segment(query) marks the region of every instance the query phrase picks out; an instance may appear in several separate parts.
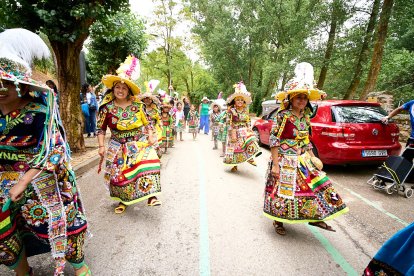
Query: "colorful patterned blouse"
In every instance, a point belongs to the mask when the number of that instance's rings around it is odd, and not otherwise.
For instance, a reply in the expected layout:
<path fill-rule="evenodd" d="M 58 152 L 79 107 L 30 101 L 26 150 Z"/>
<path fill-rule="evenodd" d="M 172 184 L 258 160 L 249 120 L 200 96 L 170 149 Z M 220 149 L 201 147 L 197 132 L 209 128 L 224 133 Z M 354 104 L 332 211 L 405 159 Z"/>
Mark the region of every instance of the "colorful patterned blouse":
<path fill-rule="evenodd" d="M 246 127 L 249 128 L 251 127 L 250 123 L 251 123 L 249 114 L 248 113 L 246 109 L 244 109 L 241 111 L 239 111 L 235 108 L 230 108 L 227 112 L 226 122 L 229 130 L 233 129 L 234 128 L 242 128 Z"/>
<path fill-rule="evenodd" d="M 301 149 L 302 152 L 312 149 L 312 144 L 310 143 L 309 134 L 311 128 L 309 115 L 304 115 L 303 117 L 299 118 L 290 111 L 292 110 L 285 110 L 278 113 L 274 120 L 274 124 L 270 133 L 269 146 L 272 147 L 278 147 L 279 154 L 283 154 L 294 155 L 298 153 L 298 149 Z"/>
<path fill-rule="evenodd" d="M 108 127 L 111 129 L 111 138 L 121 143 L 125 143 L 131 141 L 137 141 L 143 138 L 144 131 L 143 127 L 149 125 L 146 114 L 143 109 L 143 103 L 134 101 L 124 109 L 115 105 L 113 100 L 107 104 L 101 107 L 99 111 L 97 127 L 98 129 L 98 134 L 105 134 Z"/>
<path fill-rule="evenodd" d="M 5 115 L 0 114 L 0 171 L 14 171 L 25 172 L 31 168 L 35 168 L 50 171 L 55 171 L 57 166 L 61 161 L 64 151 L 62 136 L 57 135 L 57 145 L 47 157 L 38 155 L 42 146 L 42 141 L 47 109 L 43 104 L 32 102 L 22 108 L 13 111 Z"/>

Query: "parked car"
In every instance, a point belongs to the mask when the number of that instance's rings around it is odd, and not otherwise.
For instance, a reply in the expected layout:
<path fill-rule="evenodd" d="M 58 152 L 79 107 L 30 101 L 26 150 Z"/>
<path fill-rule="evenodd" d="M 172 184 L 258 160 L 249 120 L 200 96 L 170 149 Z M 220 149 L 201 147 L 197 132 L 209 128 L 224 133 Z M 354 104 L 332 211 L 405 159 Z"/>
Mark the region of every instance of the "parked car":
<path fill-rule="evenodd" d="M 263 101 L 261 105 L 262 105 L 262 115 L 267 115 L 272 111 L 280 106 L 280 104 L 275 100 L 266 100 L 268 101 Z"/>
<path fill-rule="evenodd" d="M 384 124 L 379 120 L 388 114 L 381 107 L 379 103 L 373 103 L 361 101 L 341 100 L 325 100 L 327 101 L 313 102 L 314 112 L 311 119 L 311 141 L 314 147 L 314 153 L 321 159 L 323 163 L 332 165 L 343 164 L 376 163 L 380 163 L 386 160 L 389 155 L 399 155 L 401 150 L 401 146 L 399 142 L 399 131 L 398 126 L 394 123 Z M 278 109 L 274 109 L 273 111 L 255 122 L 252 128 L 261 144 L 268 145 L 271 128 Z"/>

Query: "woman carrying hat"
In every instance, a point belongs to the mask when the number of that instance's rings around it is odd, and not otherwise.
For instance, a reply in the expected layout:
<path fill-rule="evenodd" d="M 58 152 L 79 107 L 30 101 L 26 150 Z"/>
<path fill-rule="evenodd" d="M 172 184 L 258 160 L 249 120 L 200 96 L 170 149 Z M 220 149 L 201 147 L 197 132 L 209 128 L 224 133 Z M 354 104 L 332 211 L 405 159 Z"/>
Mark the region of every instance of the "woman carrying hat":
<path fill-rule="evenodd" d="M 214 144 L 213 150 L 219 149 L 218 148 L 218 143 L 217 139 L 219 131 L 220 126 L 219 119 L 221 112 L 221 108 L 219 104 L 215 102 L 213 102 L 210 107 L 212 111 L 211 115 L 210 113 L 210 118 L 212 133 Z"/>
<path fill-rule="evenodd" d="M 140 89 L 133 81 L 139 77 L 139 60 L 130 55 L 117 71 L 118 75 L 103 75 L 102 83 L 109 88 L 99 109 L 98 122 L 98 131 L 99 153 L 102 159 L 106 156 L 105 169 L 105 182 L 109 190 L 111 198 L 120 203 L 115 209 L 115 213 L 120 214 L 124 212 L 127 206 L 146 200 L 148 206 L 157 206 L 162 203 L 156 197 L 161 193 L 160 172 L 160 160 L 153 146 L 156 141 L 156 135 L 150 135 L 155 132 L 148 120 L 144 110 L 144 105 L 135 97 L 139 95 Z M 104 144 L 107 127 L 112 132 L 107 151 Z"/>
<path fill-rule="evenodd" d="M 264 204 L 264 215 L 274 221 L 275 232 L 285 236 L 286 231 L 282 223 L 306 223 L 330 231 L 335 231 L 331 226 L 327 225 L 325 221 L 336 217 L 349 211 L 342 199 L 333 187 L 331 181 L 321 169 L 323 165 L 319 159 L 314 156 L 310 139 L 310 133 L 311 129 L 310 118 L 313 112 L 309 101 L 319 100 L 326 95 L 323 92 L 313 87 L 313 67 L 308 63 L 299 63 L 295 70 L 295 78 L 287 83 L 284 92 L 280 92 L 276 97 L 283 102 L 277 115 L 270 136 L 271 158 L 269 162 L 267 173 Z"/>
<path fill-rule="evenodd" d="M 49 49 L 39 36 L 24 29 L 9 29 L 0 34 L 0 233 L 0 263 L 15 271 L 17 275 L 33 275 L 33 271 L 29 266 L 27 257 L 50 251 L 55 262 L 55 275 L 62 275 L 67 260 L 74 267 L 76 275 L 92 275 L 84 261 L 83 247 L 87 224 L 75 176 L 70 164 L 69 149 L 59 115 L 54 92 L 45 85 L 29 78 L 31 72 L 30 67 L 34 58 L 50 57 Z"/>
<path fill-rule="evenodd" d="M 153 93 L 154 90 L 159 83 L 159 80 L 150 80 L 147 84 L 147 93 L 141 93 L 137 98 L 143 102 L 145 106 L 145 111 L 148 120 L 153 127 L 156 133 L 156 141 L 153 146 L 157 153 L 160 159 L 162 155 L 162 150 L 160 146 L 162 142 L 162 131 L 160 114 L 159 107 L 161 104 L 158 98 Z"/>
<path fill-rule="evenodd" d="M 251 123 L 247 105 L 251 103 L 251 97 L 244 84 L 241 82 L 234 85 L 235 89 L 234 93 L 228 97 L 227 101 L 228 109 L 226 115 L 226 123 L 228 132 L 226 142 L 225 155 L 223 160 L 224 164 L 232 167 L 231 169 L 232 173 L 237 171 L 237 165 L 246 162 L 256 166 L 254 159 L 254 157 L 259 156 L 261 153 L 255 137 L 251 129 Z"/>

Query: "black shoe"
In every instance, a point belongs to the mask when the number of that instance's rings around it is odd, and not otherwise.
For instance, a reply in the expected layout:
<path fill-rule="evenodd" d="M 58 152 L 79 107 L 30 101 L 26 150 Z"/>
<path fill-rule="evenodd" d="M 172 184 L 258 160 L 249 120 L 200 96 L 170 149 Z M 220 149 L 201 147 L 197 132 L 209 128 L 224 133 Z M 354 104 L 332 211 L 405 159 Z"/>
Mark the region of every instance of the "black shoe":
<path fill-rule="evenodd" d="M 90 138 L 92 136 L 89 134 L 88 133 L 87 138 Z"/>

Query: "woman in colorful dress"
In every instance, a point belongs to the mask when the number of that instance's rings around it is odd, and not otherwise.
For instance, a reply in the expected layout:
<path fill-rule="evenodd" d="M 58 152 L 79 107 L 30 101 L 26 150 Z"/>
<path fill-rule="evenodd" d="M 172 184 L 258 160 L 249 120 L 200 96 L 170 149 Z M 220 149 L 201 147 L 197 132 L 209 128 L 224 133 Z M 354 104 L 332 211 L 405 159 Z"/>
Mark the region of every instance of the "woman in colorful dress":
<path fill-rule="evenodd" d="M 199 117 L 198 113 L 196 110 L 194 105 L 192 104 L 191 103 L 189 114 L 188 112 L 187 120 L 189 128 L 189 133 L 192 133 L 193 139 L 194 140 L 196 140 L 197 135 L 198 131 Z"/>
<path fill-rule="evenodd" d="M 210 115 L 210 118 L 212 133 L 214 144 L 213 150 L 219 149 L 218 148 L 218 138 L 219 130 L 220 126 L 219 119 L 221 112 L 220 104 L 219 106 L 217 103 L 213 102 L 211 106 L 212 112 Z"/>
<path fill-rule="evenodd" d="M 164 148 L 164 153 L 166 153 L 168 148 L 172 148 L 174 144 L 174 139 L 173 132 L 174 124 L 173 115 L 169 114 L 172 107 L 167 97 L 165 97 L 161 107 L 161 109 L 162 135 L 162 142 L 161 147 Z"/>
<path fill-rule="evenodd" d="M 325 94 L 321 91 L 313 88 L 313 67 L 308 63 L 299 63 L 295 70 L 296 77 L 285 85 L 285 92 L 278 92 L 277 99 L 283 101 L 270 134 L 271 157 L 268 167 L 265 192 L 264 209 L 264 215 L 274 221 L 275 232 L 284 236 L 286 232 L 283 223 L 306 223 L 330 231 L 336 231 L 325 222 L 349 211 L 342 199 L 333 187 L 331 181 L 321 169 L 323 165 L 318 158 L 314 157 L 310 140 L 310 117 L 313 111 L 309 101 L 320 100 Z"/>
<path fill-rule="evenodd" d="M 162 142 L 162 132 L 160 112 L 158 107 L 161 104 L 158 98 L 152 93 L 155 88 L 159 82 L 158 80 L 151 80 L 147 86 L 147 92 L 139 95 L 138 98 L 140 100 L 144 103 L 145 107 L 145 111 L 148 120 L 156 132 L 157 140 L 153 145 L 153 146 L 156 151 L 159 158 L 161 158 L 162 154 L 162 149 L 160 146 Z"/>
<path fill-rule="evenodd" d="M 97 130 L 99 146 L 99 153 L 102 159 L 106 156 L 105 169 L 105 183 L 109 190 L 111 198 L 119 203 L 115 210 L 116 215 L 124 212 L 127 206 L 146 200 L 148 206 L 157 206 L 162 204 L 156 197 L 161 193 L 160 172 L 160 160 L 153 146 L 156 141 L 155 131 L 148 121 L 144 109 L 144 105 L 136 97 L 140 92 L 139 87 L 132 81 L 139 77 L 139 60 L 130 55 L 117 71 L 118 75 L 104 75 L 101 81 L 108 89 L 99 109 Z M 112 134 L 106 151 L 105 144 L 105 134 L 108 127 Z"/>
<path fill-rule="evenodd" d="M 0 244 L 0 263 L 15 271 L 17 275 L 33 275 L 33 271 L 29 266 L 27 257 L 51 251 L 55 264 L 55 275 L 62 275 L 67 260 L 74 267 L 76 275 L 92 275 L 84 261 L 83 246 L 87 227 L 87 223 L 76 182 L 76 178 L 70 164 L 69 150 L 60 119 L 54 92 L 46 86 L 29 78 L 32 59 L 50 56 L 49 49 L 40 37 L 29 31 L 22 29 L 10 29 L 0 34 L 0 45 L 7 47 L 0 49 Z M 38 53 L 31 56 L 25 56 L 20 53 Z M 21 52 L 13 52 L 17 48 Z"/>
<path fill-rule="evenodd" d="M 244 84 L 241 82 L 234 86 L 236 91 L 227 99 L 228 109 L 226 116 L 226 124 L 228 128 L 228 132 L 226 140 L 226 144 L 225 155 L 223 160 L 224 164 L 232 167 L 231 172 L 236 172 L 239 164 L 246 162 L 255 166 L 254 157 L 259 156 L 261 152 L 255 137 L 251 129 L 251 123 L 247 105 L 251 103 L 251 97 Z"/>

